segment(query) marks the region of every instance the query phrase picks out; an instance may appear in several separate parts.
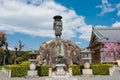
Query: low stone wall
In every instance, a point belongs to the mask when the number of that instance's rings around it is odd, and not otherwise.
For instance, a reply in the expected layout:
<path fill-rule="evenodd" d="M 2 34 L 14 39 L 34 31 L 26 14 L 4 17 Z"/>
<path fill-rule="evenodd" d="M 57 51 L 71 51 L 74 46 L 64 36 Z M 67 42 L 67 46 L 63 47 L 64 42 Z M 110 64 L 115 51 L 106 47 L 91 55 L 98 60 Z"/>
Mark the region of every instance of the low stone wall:
<path fill-rule="evenodd" d="M 11 77 L 11 70 L 7 70 L 7 69 L 3 67 L 2 69 L 2 73 L 3 72 L 9 77 Z"/>
<path fill-rule="evenodd" d="M 52 71 L 52 68 L 49 68 L 49 77 L 71 77 L 72 75 L 72 68 L 69 68 L 68 72 L 64 71 L 57 71 L 55 75 L 55 72 Z M 58 76 L 57 74 L 58 72 Z"/>
<path fill-rule="evenodd" d="M 115 66 L 111 67 L 113 68 L 109 68 L 109 75 L 112 75 L 115 70 Z"/>

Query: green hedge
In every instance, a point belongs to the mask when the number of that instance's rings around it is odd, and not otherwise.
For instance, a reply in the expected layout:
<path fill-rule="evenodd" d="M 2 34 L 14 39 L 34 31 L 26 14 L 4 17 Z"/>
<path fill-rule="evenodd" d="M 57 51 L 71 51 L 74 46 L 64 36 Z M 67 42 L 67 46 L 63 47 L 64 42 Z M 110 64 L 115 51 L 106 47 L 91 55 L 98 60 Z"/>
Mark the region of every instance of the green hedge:
<path fill-rule="evenodd" d="M 12 74 L 10 75 L 13 77 L 21 77 L 26 76 L 29 69 L 29 66 L 30 62 L 24 62 L 18 65 L 9 65 L 3 66 L 6 68 L 10 70 L 12 70 Z M 91 64 L 91 69 L 93 70 L 93 74 L 96 75 L 108 75 L 109 73 L 109 68 L 113 66 L 112 64 Z M 38 75 L 41 76 L 48 76 L 49 70 L 49 68 L 52 68 L 52 66 L 48 65 L 44 66 L 38 66 L 37 65 L 36 70 L 38 70 Z M 69 67 L 73 68 L 72 69 L 73 75 L 82 75 L 82 73 L 83 65 L 70 65 Z"/>
<path fill-rule="evenodd" d="M 24 65 L 29 66 L 30 64 L 30 62 L 29 61 L 25 61 L 20 64 L 18 65 Z"/>
<path fill-rule="evenodd" d="M 109 68 L 110 68 L 114 65 L 112 64 L 91 64 L 91 69 L 93 70 L 93 74 L 96 75 L 109 75 Z M 73 75 L 82 75 L 82 69 L 84 69 L 83 65 L 70 65 L 69 67 L 73 68 L 72 69 Z"/>
<path fill-rule="evenodd" d="M 113 66 L 112 64 L 91 64 L 91 69 L 93 70 L 93 74 L 96 75 L 109 75 L 109 68 Z"/>
<path fill-rule="evenodd" d="M 28 75 L 27 74 L 28 69 L 29 71 L 29 66 L 25 65 L 6 65 L 5 68 L 11 70 L 12 72 L 11 73 L 11 77 L 20 77 Z"/>
<path fill-rule="evenodd" d="M 49 70 L 49 68 L 52 68 L 52 66 L 48 65 L 44 66 L 38 66 L 37 65 L 36 70 L 38 70 L 38 75 L 41 76 L 48 76 Z"/>
<path fill-rule="evenodd" d="M 29 66 L 30 62 L 28 61 L 26 61 L 20 64 L 14 65 L 6 65 L 4 66 L 7 70 L 8 69 L 12 71 L 11 73 L 11 77 L 21 77 L 26 76 L 29 69 Z"/>
<path fill-rule="evenodd" d="M 82 73 L 82 66 L 78 65 L 71 65 L 68 67 L 72 68 L 72 74 L 75 75 L 81 75 Z"/>
<path fill-rule="evenodd" d="M 5 68 L 12 71 L 11 74 L 12 77 L 22 77 L 26 76 L 29 69 L 30 62 L 26 61 L 22 63 L 17 65 L 8 65 L 4 66 Z M 36 70 L 38 70 L 38 75 L 41 76 L 48 76 L 49 68 L 53 67 L 48 65 L 47 65 L 45 66 L 38 66 L 37 65 Z"/>
<path fill-rule="evenodd" d="M 0 66 L 0 70 L 1 70 L 3 66 Z"/>

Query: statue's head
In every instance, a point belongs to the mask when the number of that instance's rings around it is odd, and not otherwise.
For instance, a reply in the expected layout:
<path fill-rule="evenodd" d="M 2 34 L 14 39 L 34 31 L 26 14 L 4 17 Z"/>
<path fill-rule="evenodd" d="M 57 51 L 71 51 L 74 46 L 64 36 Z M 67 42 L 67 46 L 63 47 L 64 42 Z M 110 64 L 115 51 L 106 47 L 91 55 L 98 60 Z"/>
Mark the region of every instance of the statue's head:
<path fill-rule="evenodd" d="M 61 21 L 62 17 L 62 16 L 57 15 L 52 18 L 56 21 Z"/>

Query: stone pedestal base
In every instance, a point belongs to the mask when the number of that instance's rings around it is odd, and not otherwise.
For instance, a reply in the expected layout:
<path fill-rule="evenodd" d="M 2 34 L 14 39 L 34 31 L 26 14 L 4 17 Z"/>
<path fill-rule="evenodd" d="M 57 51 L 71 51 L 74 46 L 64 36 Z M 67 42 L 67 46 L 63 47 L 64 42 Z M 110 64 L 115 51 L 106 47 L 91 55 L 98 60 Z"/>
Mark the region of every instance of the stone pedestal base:
<path fill-rule="evenodd" d="M 93 74 L 92 69 L 82 69 L 82 73 L 85 74 Z"/>
<path fill-rule="evenodd" d="M 57 69 L 56 71 L 52 71 L 52 68 L 49 68 L 49 77 L 71 77 L 72 75 L 72 68 L 69 68 L 68 72 L 63 69 L 63 67 L 66 65 L 64 64 L 58 64 L 56 65 Z"/>
<path fill-rule="evenodd" d="M 33 76 L 37 76 L 37 70 L 31 71 L 33 70 L 29 70 L 28 72 L 28 76 L 33 77 Z"/>
<path fill-rule="evenodd" d="M 82 77 L 93 77 L 93 74 L 92 69 L 82 69 L 82 73 L 83 73 Z"/>
<path fill-rule="evenodd" d="M 56 77 L 52 78 L 47 78 L 44 80 L 79 80 L 77 78 L 65 77 Z"/>

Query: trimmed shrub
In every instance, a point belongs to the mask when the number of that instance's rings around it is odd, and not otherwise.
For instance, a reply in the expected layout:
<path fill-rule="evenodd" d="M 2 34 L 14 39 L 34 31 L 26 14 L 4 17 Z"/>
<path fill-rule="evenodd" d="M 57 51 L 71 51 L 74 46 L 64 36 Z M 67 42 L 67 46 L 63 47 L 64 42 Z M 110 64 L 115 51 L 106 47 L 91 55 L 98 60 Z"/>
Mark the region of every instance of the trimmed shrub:
<path fill-rule="evenodd" d="M 4 67 L 7 69 L 12 70 L 11 76 L 14 77 L 21 77 L 26 76 L 29 69 L 29 66 L 30 62 L 26 61 L 18 65 L 5 65 Z M 109 73 L 109 68 L 113 66 L 112 64 L 91 64 L 91 69 L 93 70 L 93 74 L 96 75 L 108 75 Z M 49 70 L 49 68 L 52 68 L 52 66 L 48 65 L 44 66 L 37 66 L 36 69 L 38 71 L 38 75 L 41 76 L 48 76 Z M 69 67 L 73 68 L 72 69 L 72 70 L 73 73 L 71 74 L 76 75 L 81 75 L 82 73 L 82 69 L 84 68 L 83 65 L 70 65 Z"/>
<path fill-rule="evenodd" d="M 1 70 L 3 66 L 0 66 L 0 70 Z"/>
<path fill-rule="evenodd" d="M 26 76 L 29 69 L 30 62 L 29 61 L 25 61 L 25 62 L 20 63 L 22 64 L 12 65 L 8 65 L 4 66 L 5 68 L 12 71 L 11 74 L 12 77 L 21 77 Z M 48 76 L 49 68 L 53 67 L 48 65 L 47 65 L 45 66 L 38 66 L 37 65 L 36 70 L 38 70 L 38 75 L 41 76 Z"/>
<path fill-rule="evenodd" d="M 41 66 L 41 76 L 48 76 L 49 68 L 51 68 L 51 66 Z"/>
<path fill-rule="evenodd" d="M 91 69 L 93 70 L 93 74 L 96 75 L 109 75 L 109 68 L 110 68 L 114 65 L 110 64 L 91 64 Z M 82 75 L 82 69 L 84 69 L 84 66 L 82 65 L 70 65 L 69 67 L 73 68 L 72 69 L 73 75 Z"/>
<path fill-rule="evenodd" d="M 12 71 L 11 74 L 12 77 L 21 77 L 26 76 L 29 69 L 29 66 L 30 62 L 29 61 L 25 61 L 20 64 L 14 65 L 7 65 L 3 66 L 7 69 L 8 69 Z"/>
<path fill-rule="evenodd" d="M 36 70 L 38 71 L 38 75 L 41 76 L 41 66 L 36 66 Z"/>
<path fill-rule="evenodd" d="M 6 65 L 5 68 L 11 70 L 12 72 L 11 73 L 11 77 L 22 77 L 27 75 L 27 71 L 29 70 L 29 66 L 21 65 Z"/>
<path fill-rule="evenodd" d="M 93 70 L 93 74 L 96 75 L 109 75 L 109 68 L 110 68 L 114 65 L 110 64 L 91 64 L 91 69 Z"/>
<path fill-rule="evenodd" d="M 30 61 L 25 61 L 20 64 L 18 65 L 24 65 L 29 66 L 30 65 Z"/>
<path fill-rule="evenodd" d="M 78 65 L 71 65 L 68 67 L 72 68 L 72 74 L 75 75 L 81 75 L 82 73 L 82 66 Z"/>
<path fill-rule="evenodd" d="M 48 65 L 44 66 L 38 66 L 37 65 L 36 70 L 38 70 L 38 75 L 41 76 L 48 76 L 49 70 L 49 68 L 52 68 L 52 66 Z"/>

